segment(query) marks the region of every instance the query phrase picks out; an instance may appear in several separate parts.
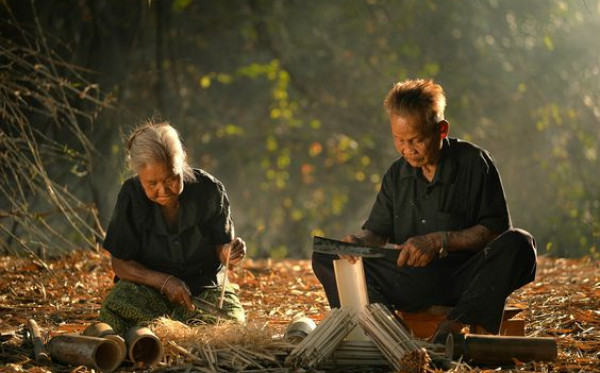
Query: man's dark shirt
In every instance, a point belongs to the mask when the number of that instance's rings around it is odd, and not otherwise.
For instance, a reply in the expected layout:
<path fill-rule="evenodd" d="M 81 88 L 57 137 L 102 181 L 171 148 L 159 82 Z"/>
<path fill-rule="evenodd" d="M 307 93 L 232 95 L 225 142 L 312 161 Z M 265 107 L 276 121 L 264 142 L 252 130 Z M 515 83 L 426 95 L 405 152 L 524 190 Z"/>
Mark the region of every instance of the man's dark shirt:
<path fill-rule="evenodd" d="M 465 229 L 480 224 L 497 233 L 502 233 L 511 226 L 510 217 L 498 171 L 491 156 L 484 150 L 471 143 L 453 138 L 446 138 L 443 142 L 440 158 L 433 181 L 429 183 L 423 176 L 420 168 L 413 168 L 402 157 L 395 161 L 385 174 L 380 191 L 368 219 L 362 227 L 382 237 L 387 238 L 390 242 L 400 244 L 414 236 L 440 231 L 453 231 Z"/>
<path fill-rule="evenodd" d="M 216 246 L 230 242 L 232 238 L 233 226 L 230 214 L 229 200 L 222 184 L 213 176 L 202 170 L 194 169 L 196 182 L 186 182 L 182 193 L 179 197 L 180 209 L 177 227 L 177 232 L 169 232 L 159 206 L 147 198 L 138 177 L 129 178 L 121 188 L 103 245 L 114 257 L 124 260 L 133 260 L 151 269 L 178 277 L 187 283 L 195 296 L 204 288 L 218 285 L 216 275 L 221 266 L 216 253 Z"/>

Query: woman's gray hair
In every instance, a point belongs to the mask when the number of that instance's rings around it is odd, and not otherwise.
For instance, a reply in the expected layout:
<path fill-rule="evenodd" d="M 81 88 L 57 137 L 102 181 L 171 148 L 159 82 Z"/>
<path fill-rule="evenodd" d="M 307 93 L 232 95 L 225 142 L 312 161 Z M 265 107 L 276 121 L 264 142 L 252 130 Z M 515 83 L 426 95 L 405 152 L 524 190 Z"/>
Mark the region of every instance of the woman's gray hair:
<path fill-rule="evenodd" d="M 155 123 L 149 121 L 134 129 L 127 142 L 128 155 L 127 158 L 130 168 L 136 172 L 150 163 L 161 162 L 171 169 L 174 175 L 182 175 L 184 181 L 195 181 L 195 176 L 193 170 L 188 164 L 186 158 L 186 154 L 178 132 L 167 122 Z"/>

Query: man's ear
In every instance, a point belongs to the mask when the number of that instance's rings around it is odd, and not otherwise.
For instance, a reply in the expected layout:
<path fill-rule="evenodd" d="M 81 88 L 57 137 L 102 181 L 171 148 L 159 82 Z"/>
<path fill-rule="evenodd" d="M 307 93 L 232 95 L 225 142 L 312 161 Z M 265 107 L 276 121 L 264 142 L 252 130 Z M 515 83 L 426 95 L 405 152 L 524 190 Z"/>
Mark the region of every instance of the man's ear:
<path fill-rule="evenodd" d="M 442 139 L 448 137 L 449 133 L 449 129 L 450 125 L 448 121 L 446 120 L 442 120 L 438 123 L 440 134 L 440 136 Z"/>

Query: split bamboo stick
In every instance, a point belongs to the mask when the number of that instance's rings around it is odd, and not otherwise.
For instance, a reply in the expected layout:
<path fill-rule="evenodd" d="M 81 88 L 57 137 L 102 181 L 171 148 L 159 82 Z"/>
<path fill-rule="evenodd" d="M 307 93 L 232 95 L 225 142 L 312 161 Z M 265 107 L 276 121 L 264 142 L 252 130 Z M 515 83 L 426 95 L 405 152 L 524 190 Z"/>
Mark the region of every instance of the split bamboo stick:
<path fill-rule="evenodd" d="M 227 252 L 226 261 L 224 265 L 225 266 L 225 270 L 223 276 L 222 287 L 221 292 L 218 303 L 218 308 L 222 310 L 223 302 L 224 302 L 225 290 L 227 285 L 229 269 L 229 264 L 231 253 L 231 247 L 229 247 Z M 220 323 L 221 318 L 219 315 L 217 318 L 216 324 L 219 325 Z"/>

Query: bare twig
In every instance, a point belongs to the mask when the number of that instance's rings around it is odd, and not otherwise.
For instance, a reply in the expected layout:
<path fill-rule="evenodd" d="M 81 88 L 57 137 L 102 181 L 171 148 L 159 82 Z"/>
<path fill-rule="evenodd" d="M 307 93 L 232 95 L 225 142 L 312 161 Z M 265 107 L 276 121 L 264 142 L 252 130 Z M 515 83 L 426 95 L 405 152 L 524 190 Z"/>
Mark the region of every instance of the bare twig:
<path fill-rule="evenodd" d="M 65 180 L 61 185 L 57 172 L 71 170 L 70 174 L 76 177 L 85 177 L 91 170 L 94 147 L 85 134 L 83 124 L 91 123 L 96 111 L 109 105 L 100 96 L 97 85 L 87 83 L 81 74 L 82 70 L 61 59 L 49 45 L 37 15 L 34 0 L 30 2 L 35 27 L 32 33 L 25 30 L 14 17 L 8 4 L 2 4 L 11 20 L 4 24 L 20 37 L 7 40 L 0 34 L 0 120 L 3 124 L 0 134 L 0 231 L 3 251 L 32 253 L 43 251 L 63 252 L 84 246 L 96 249 L 96 238 L 104 236 L 95 206 L 82 201 L 71 192 Z M 65 128 L 70 134 L 69 145 L 63 144 Z M 84 102 L 91 111 L 78 108 Z"/>

